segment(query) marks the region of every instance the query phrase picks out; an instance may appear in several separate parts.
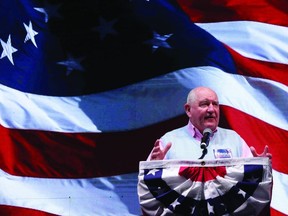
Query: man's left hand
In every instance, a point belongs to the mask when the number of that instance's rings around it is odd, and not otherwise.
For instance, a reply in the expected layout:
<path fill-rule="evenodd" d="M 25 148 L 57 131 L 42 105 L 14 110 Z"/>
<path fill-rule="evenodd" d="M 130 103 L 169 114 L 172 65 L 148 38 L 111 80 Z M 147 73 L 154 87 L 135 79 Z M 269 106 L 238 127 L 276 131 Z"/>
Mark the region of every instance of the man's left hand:
<path fill-rule="evenodd" d="M 269 157 L 269 159 L 272 159 L 272 155 L 273 154 L 269 153 L 269 149 L 267 145 L 264 147 L 264 151 L 260 154 L 257 153 L 255 148 L 252 146 L 251 145 L 250 149 L 254 157 Z"/>

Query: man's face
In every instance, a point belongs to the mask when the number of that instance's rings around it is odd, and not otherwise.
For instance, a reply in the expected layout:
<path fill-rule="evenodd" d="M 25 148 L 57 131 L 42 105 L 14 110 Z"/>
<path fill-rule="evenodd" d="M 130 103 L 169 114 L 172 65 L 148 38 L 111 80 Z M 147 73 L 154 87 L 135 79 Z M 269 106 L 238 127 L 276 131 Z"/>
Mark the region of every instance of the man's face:
<path fill-rule="evenodd" d="M 185 109 L 188 116 L 192 124 L 202 133 L 205 128 L 209 128 L 213 130 L 215 130 L 219 123 L 219 104 L 217 96 L 214 92 L 206 91 L 200 92 L 198 92 L 196 99 L 193 103 L 187 104 L 185 105 Z"/>

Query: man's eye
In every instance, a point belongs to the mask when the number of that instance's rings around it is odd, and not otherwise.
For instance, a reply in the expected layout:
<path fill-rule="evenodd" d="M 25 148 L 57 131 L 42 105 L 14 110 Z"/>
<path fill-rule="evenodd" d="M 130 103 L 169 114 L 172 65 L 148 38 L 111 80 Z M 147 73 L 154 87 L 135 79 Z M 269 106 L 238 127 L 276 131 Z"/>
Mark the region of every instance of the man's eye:
<path fill-rule="evenodd" d="M 204 104 L 200 104 L 200 107 L 206 107 L 210 105 L 206 103 L 205 103 Z"/>

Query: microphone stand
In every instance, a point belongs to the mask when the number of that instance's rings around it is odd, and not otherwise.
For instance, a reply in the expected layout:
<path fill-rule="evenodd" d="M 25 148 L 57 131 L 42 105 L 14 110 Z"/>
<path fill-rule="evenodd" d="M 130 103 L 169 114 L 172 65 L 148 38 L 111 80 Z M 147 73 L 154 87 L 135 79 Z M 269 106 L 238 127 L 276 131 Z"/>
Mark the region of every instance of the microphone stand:
<path fill-rule="evenodd" d="M 200 158 L 198 159 L 203 159 L 204 157 L 207 153 L 208 152 L 206 147 L 204 148 L 203 149 L 202 154 Z"/>

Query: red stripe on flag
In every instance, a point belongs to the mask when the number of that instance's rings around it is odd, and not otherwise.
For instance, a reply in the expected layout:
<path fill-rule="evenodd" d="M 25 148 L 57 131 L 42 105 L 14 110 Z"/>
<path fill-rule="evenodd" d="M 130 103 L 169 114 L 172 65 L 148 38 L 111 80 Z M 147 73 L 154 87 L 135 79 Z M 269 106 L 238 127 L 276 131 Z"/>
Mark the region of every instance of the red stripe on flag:
<path fill-rule="evenodd" d="M 49 178 L 51 177 L 58 178 L 82 178 L 110 176 L 115 175 L 134 172 L 138 172 L 139 161 L 147 159 L 148 155 L 151 150 L 156 139 L 166 131 L 176 127 L 187 123 L 186 115 L 145 128 L 123 132 L 99 133 L 67 133 L 32 130 L 8 129 L 0 126 L 0 136 L 3 137 L 5 145 L 0 148 L 0 154 L 4 155 L 0 159 L 1 169 L 12 175 Z"/>
<path fill-rule="evenodd" d="M 0 205 L 0 211 L 2 216 L 29 216 L 55 216 L 55 214 L 52 214 L 38 210 L 31 209 L 18 207 L 12 206 Z"/>
<path fill-rule="evenodd" d="M 288 174 L 288 164 L 283 162 L 287 160 L 288 150 L 287 148 L 288 132 L 284 130 L 268 124 L 265 122 L 231 107 L 226 106 L 222 106 L 221 109 L 222 117 L 221 121 L 221 125 L 227 128 L 230 128 L 238 132 L 241 136 L 248 144 L 250 146 L 254 146 L 258 153 L 262 153 L 265 145 L 269 145 L 269 149 L 273 156 L 272 163 L 274 169 L 280 172 Z"/>
<path fill-rule="evenodd" d="M 189 16 L 193 22 L 198 23 L 216 22 L 227 21 L 241 21 L 239 20 L 255 21 L 272 24 L 284 26 L 288 26 L 288 13 L 287 15 L 288 1 L 286 0 L 274 0 L 270 1 L 264 0 L 258 0 L 248 1 L 238 0 L 220 1 L 214 0 L 210 1 L 204 0 L 201 1 L 197 0 L 177 0 L 179 4 L 182 8 Z"/>
<path fill-rule="evenodd" d="M 102 133 L 68 133 L 52 132 L 32 130 L 22 130 L 1 128 L 0 132 L 2 137 L 5 137 L 7 145 L 3 146 L 0 150 L 3 155 L 1 159 L 1 168 L 8 173 L 19 176 L 72 178 L 106 176 L 128 173 L 138 171 L 138 162 L 146 159 L 156 139 L 170 129 L 180 126 L 187 123 L 187 117 L 183 115 L 170 120 L 141 129 L 124 132 Z M 262 151 L 265 145 L 268 144 L 273 155 L 273 168 L 284 173 L 288 173 L 288 165 L 281 162 L 286 160 L 287 151 L 285 140 L 288 140 L 288 133 L 284 130 L 268 124 L 256 118 L 231 107 L 223 106 L 221 110 L 222 115 L 220 125 L 229 128 L 236 130 L 246 141 L 250 145 L 255 146 L 256 150 Z M 127 153 L 128 148 L 131 152 L 128 157 L 123 158 Z M 2 136 L 5 133 L 10 133 L 10 136 Z M 106 166 L 106 164 L 111 164 L 111 166 Z M 244 128 L 241 126 L 248 125 Z"/>
<path fill-rule="evenodd" d="M 288 85 L 288 75 L 287 77 L 288 66 L 287 64 L 283 64 L 270 62 L 262 61 L 251 59 L 244 57 L 232 49 L 228 46 L 226 46 L 226 47 L 233 58 L 237 69 L 237 72 L 241 75 L 269 79 L 283 84 Z"/>

